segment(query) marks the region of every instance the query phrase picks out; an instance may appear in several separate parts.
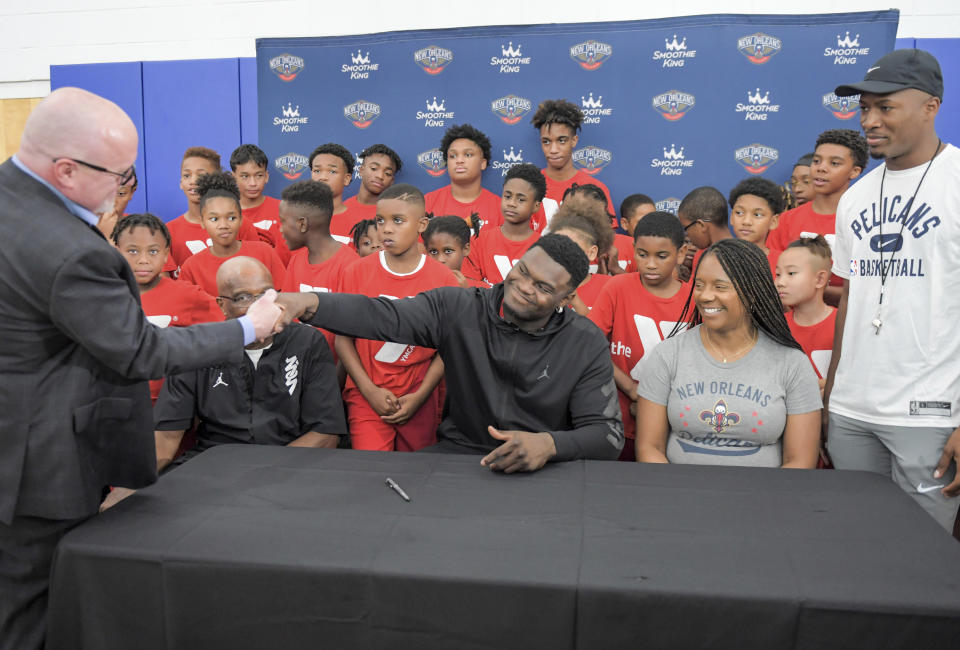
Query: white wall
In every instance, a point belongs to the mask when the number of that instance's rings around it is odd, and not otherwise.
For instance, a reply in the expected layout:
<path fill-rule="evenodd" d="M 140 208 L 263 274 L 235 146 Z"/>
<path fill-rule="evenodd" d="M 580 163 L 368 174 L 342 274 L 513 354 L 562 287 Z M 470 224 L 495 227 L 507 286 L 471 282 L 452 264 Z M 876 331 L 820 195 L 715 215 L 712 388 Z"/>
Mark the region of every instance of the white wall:
<path fill-rule="evenodd" d="M 0 0 L 0 98 L 43 96 L 49 92 L 49 65 L 64 64 L 254 56 L 257 37 L 318 36 L 477 25 L 628 20 L 714 13 L 831 13 L 840 9 L 850 12 L 887 8 L 865 0 L 811 0 L 777 9 L 767 0 L 687 0 L 683 3 L 638 3 L 627 0 L 476 0 L 472 2 L 452 2 L 448 0 L 379 0 L 328 2 L 299 0 Z M 955 0 L 903 0 L 900 5 L 901 17 L 898 37 L 960 38 L 960 3 Z"/>

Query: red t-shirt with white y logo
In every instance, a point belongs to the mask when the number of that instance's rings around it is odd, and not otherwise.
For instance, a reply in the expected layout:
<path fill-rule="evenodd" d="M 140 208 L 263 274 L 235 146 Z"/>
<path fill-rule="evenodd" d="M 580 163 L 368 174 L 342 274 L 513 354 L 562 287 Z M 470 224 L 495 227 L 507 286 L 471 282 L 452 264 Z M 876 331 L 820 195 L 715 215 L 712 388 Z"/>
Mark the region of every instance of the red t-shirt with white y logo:
<path fill-rule="evenodd" d="M 613 276 L 600 293 L 589 315 L 589 319 L 601 329 L 610 342 L 610 351 L 613 363 L 635 380 L 639 379 L 638 369 L 641 358 L 669 335 L 677 321 L 689 296 L 690 286 L 685 284 L 670 298 L 661 298 L 650 293 L 643 285 L 638 272 Z M 629 411 L 630 401 L 622 392 L 618 392 L 626 437 L 635 438 L 635 420 Z"/>
<path fill-rule="evenodd" d="M 425 255 L 421 255 L 419 264 L 414 271 L 404 274 L 395 273 L 387 267 L 385 250 L 356 260 L 344 271 L 340 287 L 341 292 L 396 299 L 411 297 L 428 290 L 444 286 L 459 287 L 456 278 L 448 268 Z M 374 341 L 357 338 L 355 343 L 359 358 L 367 374 L 376 385 L 389 390 L 396 395 L 404 395 L 412 392 L 422 379 L 435 353 L 434 349 L 392 342 Z M 348 375 L 346 389 L 355 389 L 356 385 Z"/>
<path fill-rule="evenodd" d="M 523 255 L 541 236 L 537 233 L 532 231 L 526 239 L 519 241 L 512 240 L 503 235 L 500 227 L 483 229 L 480 235 L 471 241 L 469 255 L 462 265 L 461 271 L 467 278 L 477 280 L 485 280 L 491 285 L 500 283 L 513 266 Z"/>
<path fill-rule="evenodd" d="M 307 248 L 303 247 L 292 252 L 287 269 L 286 277 L 282 290 L 286 292 L 339 292 L 342 276 L 347 267 L 360 258 L 353 248 L 342 244 L 335 254 L 325 261 L 319 264 L 310 264 L 309 259 L 309 252 Z M 318 327 L 324 335 L 333 353 L 335 334 Z"/>
<path fill-rule="evenodd" d="M 210 237 L 201 224 L 195 224 L 187 220 L 185 214 L 166 223 L 171 239 L 171 249 L 170 256 L 178 268 L 183 266 L 184 262 L 192 256 L 207 249 L 211 244 Z M 243 218 L 237 238 L 244 241 L 261 241 L 253 225 Z"/>
<path fill-rule="evenodd" d="M 186 327 L 200 323 L 224 321 L 224 316 L 214 298 L 195 285 L 175 281 L 162 276 L 156 286 L 141 295 L 141 304 L 148 321 L 159 327 Z M 150 380 L 151 398 L 155 403 L 164 379 Z"/>
<path fill-rule="evenodd" d="M 503 224 L 503 218 L 500 211 L 501 197 L 484 188 L 477 199 L 469 203 L 462 203 L 453 197 L 451 186 L 447 185 L 425 195 L 425 211 L 436 216 L 459 216 L 469 223 L 470 215 L 476 212 L 482 221 L 482 229 L 492 228 Z"/>

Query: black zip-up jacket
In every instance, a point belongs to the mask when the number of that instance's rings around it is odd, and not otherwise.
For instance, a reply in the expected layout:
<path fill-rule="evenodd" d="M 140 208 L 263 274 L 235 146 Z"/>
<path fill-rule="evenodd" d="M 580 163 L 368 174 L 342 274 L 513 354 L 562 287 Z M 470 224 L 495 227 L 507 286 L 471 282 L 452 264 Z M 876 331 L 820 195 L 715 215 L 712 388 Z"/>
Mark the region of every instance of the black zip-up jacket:
<path fill-rule="evenodd" d="M 537 332 L 526 332 L 500 318 L 503 284 L 488 289 L 439 288 L 400 300 L 333 293 L 319 293 L 319 308 L 309 323 L 348 336 L 418 345 L 437 349 L 445 365 L 447 403 L 437 437 L 480 451 L 489 451 L 502 444 L 487 433 L 488 424 L 498 429 L 551 433 L 558 453 L 553 460 L 616 459 L 625 441 L 607 340 L 590 321 L 566 309 L 552 315 L 546 326 Z"/>

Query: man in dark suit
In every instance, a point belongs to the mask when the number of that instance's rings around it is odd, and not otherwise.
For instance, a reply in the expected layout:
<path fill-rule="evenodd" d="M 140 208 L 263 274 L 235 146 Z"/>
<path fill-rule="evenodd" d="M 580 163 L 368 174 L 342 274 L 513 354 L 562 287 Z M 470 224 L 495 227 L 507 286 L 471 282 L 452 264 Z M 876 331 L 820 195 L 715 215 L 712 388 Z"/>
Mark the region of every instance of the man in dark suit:
<path fill-rule="evenodd" d="M 80 89 L 66 88 L 51 93 L 28 118 L 18 153 L 0 166 L 0 647 L 22 649 L 42 646 L 50 565 L 57 542 L 69 529 L 97 512 L 106 485 L 141 487 L 156 480 L 156 466 L 152 414 L 147 379 L 227 361 L 241 361 L 244 345 L 269 335 L 280 313 L 272 292 L 250 307 L 245 319 L 181 328 L 159 329 L 147 322 L 140 306 L 136 282 L 125 259 L 96 231 L 97 215 L 112 204 L 117 187 L 132 177 L 138 133 L 127 115 L 113 103 Z"/>

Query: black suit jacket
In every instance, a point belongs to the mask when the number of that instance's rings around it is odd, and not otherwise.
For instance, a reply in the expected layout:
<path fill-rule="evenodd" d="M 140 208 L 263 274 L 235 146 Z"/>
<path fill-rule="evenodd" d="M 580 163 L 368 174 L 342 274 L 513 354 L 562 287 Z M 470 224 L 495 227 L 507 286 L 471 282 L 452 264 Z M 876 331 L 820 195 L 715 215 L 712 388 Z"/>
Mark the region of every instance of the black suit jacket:
<path fill-rule="evenodd" d="M 141 308 L 136 282 L 125 259 L 96 231 L 66 209 L 59 198 L 8 160 L 0 166 L 0 521 L 10 522 L 14 515 L 64 519 L 81 518 L 96 512 L 104 485 L 141 487 L 157 480 L 152 412 L 147 379 L 242 358 L 243 329 L 236 320 L 187 328 L 160 329 L 147 322 Z"/>

